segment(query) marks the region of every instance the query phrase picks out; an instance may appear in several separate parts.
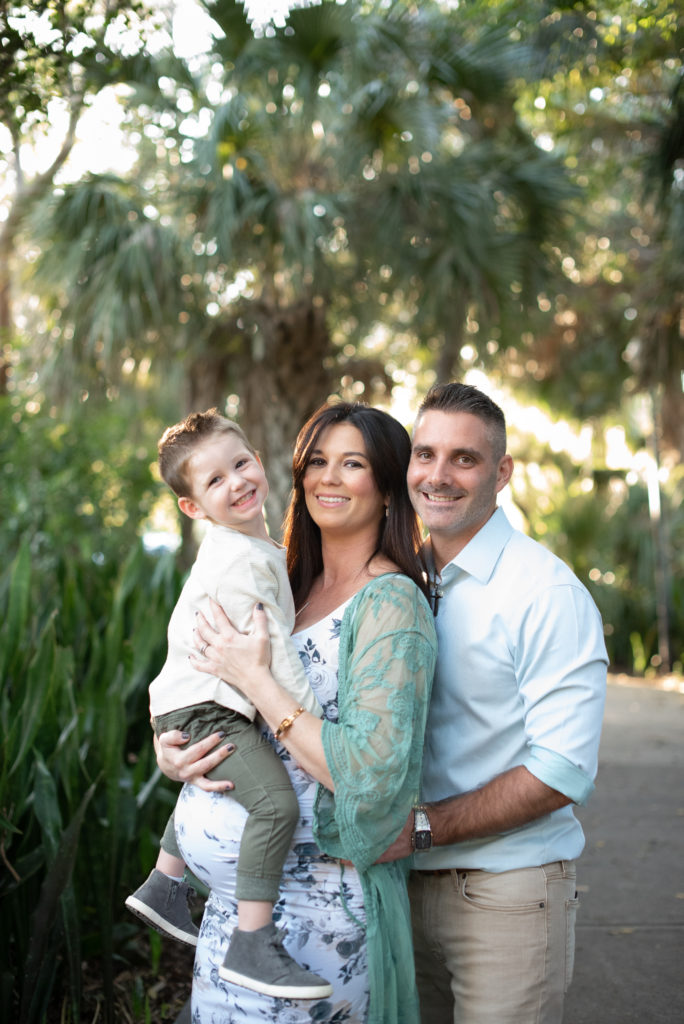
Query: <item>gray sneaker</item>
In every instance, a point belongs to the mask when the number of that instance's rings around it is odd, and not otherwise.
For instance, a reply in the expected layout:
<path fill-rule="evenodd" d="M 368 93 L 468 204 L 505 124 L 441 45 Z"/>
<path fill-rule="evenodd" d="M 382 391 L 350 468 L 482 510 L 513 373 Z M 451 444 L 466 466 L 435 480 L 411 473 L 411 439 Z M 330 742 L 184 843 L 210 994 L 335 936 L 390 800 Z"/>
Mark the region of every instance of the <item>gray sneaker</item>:
<path fill-rule="evenodd" d="M 285 932 L 277 930 L 272 922 L 258 930 L 249 932 L 236 929 L 233 933 L 223 965 L 219 968 L 219 974 L 222 979 L 269 996 L 294 999 L 320 999 L 332 995 L 332 986 L 324 979 L 304 969 L 292 959 L 282 945 Z"/>
<path fill-rule="evenodd" d="M 126 907 L 147 924 L 163 934 L 170 936 L 188 945 L 196 946 L 199 932 L 191 917 L 189 902 L 196 894 L 195 890 L 185 882 L 177 882 L 154 868 L 147 879 L 125 902 Z"/>

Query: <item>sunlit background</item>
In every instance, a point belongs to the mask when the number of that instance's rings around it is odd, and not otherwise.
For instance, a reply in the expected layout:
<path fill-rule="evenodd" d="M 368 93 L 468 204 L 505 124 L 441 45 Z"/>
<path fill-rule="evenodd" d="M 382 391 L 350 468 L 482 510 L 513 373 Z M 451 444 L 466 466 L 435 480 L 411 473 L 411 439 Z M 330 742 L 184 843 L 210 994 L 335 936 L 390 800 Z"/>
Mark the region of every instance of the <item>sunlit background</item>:
<path fill-rule="evenodd" d="M 598 191 L 592 203 L 596 230 L 583 225 L 582 260 L 558 246 L 558 259 L 568 285 L 568 297 L 539 291 L 536 309 L 552 321 L 522 332 L 520 344 L 504 345 L 500 325 L 480 315 L 474 301 L 466 314 L 466 328 L 449 364 L 416 351 L 408 307 L 368 326 L 364 338 L 344 338 L 345 318 L 333 330 L 333 340 L 352 369 L 340 377 L 339 394 L 381 403 L 410 427 L 421 392 L 446 369 L 490 393 L 506 410 L 513 452 L 519 463 L 513 484 L 502 498 L 515 524 L 548 542 L 571 561 L 573 552 L 557 534 L 558 524 L 549 514 L 569 479 L 552 467 L 554 456 L 564 456 L 575 467 L 572 488 L 586 497 L 597 487 L 596 466 L 601 463 L 607 516 L 623 504 L 627 488 L 644 487 L 654 544 L 661 550 L 654 560 L 653 589 L 664 588 L 657 605 L 674 615 L 671 574 L 672 538 L 662 524 L 663 490 L 675 495 L 680 461 L 675 439 L 682 434 L 681 399 L 672 425 L 672 379 L 669 387 L 669 437 L 663 445 L 663 391 L 658 385 L 622 388 L 619 415 L 562 416 L 549 393 L 536 401 L 531 381 L 544 382 L 555 359 L 534 354 L 547 344 L 539 330 L 571 349 L 590 313 L 573 308 L 572 286 L 594 288 L 596 302 L 612 288 L 625 327 L 622 360 L 645 378 L 643 327 L 651 313 L 639 309 L 625 278 L 630 263 L 651 247 L 656 225 L 654 208 L 632 204 L 631 250 L 623 252 L 609 221 L 619 215 L 617 198 Z M 154 58 L 171 49 L 203 83 L 205 102 L 197 102 L 188 88 L 179 88 L 168 112 L 133 130 L 129 110 L 136 88 L 122 82 L 93 90 L 76 123 L 74 144 L 54 174 L 55 189 L 98 176 L 134 177 L 144 135 L 172 163 L 189 162 L 193 151 L 211 131 L 217 110 L 233 93 L 212 53 L 226 33 L 210 15 L 211 7 L 192 0 L 147 5 L 158 21 L 145 27 L 145 48 Z M 577 67 L 568 68 L 560 97 L 560 78 L 521 90 L 517 114 L 539 150 L 552 155 L 557 149 L 582 187 L 588 187 L 590 166 L 582 153 L 603 157 L 613 142 L 608 131 L 588 133 L 585 150 L 568 147 L 565 129 L 571 110 L 580 121 L 593 107 L 627 105 L 637 68 L 625 62 L 617 74 L 599 75 L 597 62 L 588 58 L 589 81 L 583 82 Z M 17 167 L 25 180 L 49 173 L 69 131 L 69 98 L 52 89 L 42 114 L 29 115 L 23 139 L 12 132 L 7 118 L 0 125 L 0 153 L 6 155 L 0 207 L 0 220 L 11 220 L 14 199 L 21 191 Z M 254 39 L 265 43 L 293 30 L 288 21 L 289 12 L 325 13 L 320 4 L 250 1 L 243 5 Z M 263 285 L 250 261 L 210 287 L 214 294 L 205 305 L 205 317 L 218 319 L 229 305 L 257 296 Z M 167 496 L 162 495 L 141 527 L 148 546 L 179 544 L 178 523 Z M 49 400 L 39 373 L 11 374 L 7 388 L 14 406 L 36 416 Z M 18 332 L 46 334 L 41 295 L 24 284 L 14 292 L 13 320 Z M 59 32 L 48 11 L 19 5 L 11 24 L 45 48 L 57 43 Z M 110 21 L 103 42 L 126 59 L 140 53 L 142 22 L 123 13 Z M 640 668 L 680 664 L 679 652 L 670 650 L 671 621 L 661 621 L 659 642 L 640 640 Z M 615 45 L 621 34 L 637 33 L 628 13 L 645 5 L 625 5 L 625 12 L 607 14 L 602 25 L 604 45 Z M 68 45 L 75 60 L 92 46 L 91 32 L 103 23 L 96 4 Z M 152 382 L 150 356 L 124 352 L 120 361 L 124 379 Z M 613 566 L 609 563 L 584 566 L 588 580 L 602 588 L 614 586 L 626 567 Z M 352 368 L 359 353 L 382 364 L 386 382 L 381 388 Z M 674 55 L 650 66 L 643 79 L 655 82 L 679 66 Z M 228 389 L 223 398 L 229 415 L 245 416 L 245 394 Z M 467 127 L 473 113 L 463 98 L 453 100 L 462 124 Z M 25 241 L 23 249 L 27 270 L 39 256 L 38 244 Z M 377 176 L 378 150 L 362 174 L 371 183 Z M 672 165 L 672 187 L 682 193 L 682 167 Z M 144 214 L 155 221 L 161 214 L 152 193 Z M 295 112 L 298 102 L 294 87 L 285 83 L 283 94 Z M 323 76 L 317 92 L 322 102 L 331 92 L 331 81 Z M 460 12 L 457 0 L 439 5 L 444 17 Z M 433 159 L 427 151 L 409 170 L 414 174 Z M 324 123 L 312 120 L 313 136 L 325 140 Z M 436 354 L 444 343 L 436 333 L 426 346 Z M 165 126 L 184 140 L 179 152 L 173 136 L 164 137 Z M 313 211 L 322 221 L 327 213 L 324 198 Z M 454 135 L 455 153 L 463 152 L 465 136 Z M 58 342 L 62 328 L 55 324 L 48 334 Z M 162 78 L 159 87 L 170 95 L 174 86 Z M 408 81 L 407 92 L 418 92 L 419 83 Z M 387 265 L 380 273 L 389 279 L 393 269 Z M 282 510 L 282 504 L 271 511 L 274 522 Z M 223 176 L 241 166 L 224 165 Z M 583 389 L 581 375 L 571 387 Z M 572 33 L 582 39 L 587 26 Z M 396 300 L 387 292 L 387 309 Z M 555 386 L 562 391 L 562 371 Z"/>
<path fill-rule="evenodd" d="M 176 797 L 173 787 L 157 781 L 148 724 L 148 684 L 164 661 L 167 624 L 196 542 L 156 471 L 156 443 L 164 428 L 192 410 L 216 405 L 238 419 L 263 456 L 270 483 L 269 527 L 277 536 L 290 488 L 290 459 L 297 428 L 326 397 L 360 399 L 389 409 L 410 429 L 420 397 L 435 380 L 460 379 L 482 388 L 505 409 L 516 473 L 500 498 L 514 524 L 569 562 L 602 612 L 612 679 L 684 691 L 684 150 L 684 23 L 670 0 L 616 0 L 561 6 L 539 0 L 356 0 L 297 3 L 221 0 L 44 0 L 3 4 L 0 16 L 0 664 L 2 668 L 0 785 L 1 1017 L 22 1023 L 172 1019 L 178 997 L 160 963 L 161 947 L 124 919 L 123 898 L 154 859 L 157 836 Z"/>

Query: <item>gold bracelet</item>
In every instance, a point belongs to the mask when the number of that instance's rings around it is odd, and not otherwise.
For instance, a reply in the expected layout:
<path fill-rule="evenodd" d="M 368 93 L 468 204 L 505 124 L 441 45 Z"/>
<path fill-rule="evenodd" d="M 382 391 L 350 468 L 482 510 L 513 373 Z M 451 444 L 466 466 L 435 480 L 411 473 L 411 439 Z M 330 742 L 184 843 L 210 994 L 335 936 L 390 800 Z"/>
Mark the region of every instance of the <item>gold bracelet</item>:
<path fill-rule="evenodd" d="M 283 719 L 274 734 L 274 738 L 277 740 L 289 729 L 297 718 L 306 710 L 301 705 L 293 714 Z"/>

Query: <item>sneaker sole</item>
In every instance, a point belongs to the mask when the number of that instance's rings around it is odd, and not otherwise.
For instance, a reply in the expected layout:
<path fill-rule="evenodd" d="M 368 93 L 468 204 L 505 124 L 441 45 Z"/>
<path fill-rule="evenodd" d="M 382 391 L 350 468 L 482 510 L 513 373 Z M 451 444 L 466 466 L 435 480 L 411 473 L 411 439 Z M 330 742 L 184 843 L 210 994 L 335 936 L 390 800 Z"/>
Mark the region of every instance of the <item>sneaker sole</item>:
<path fill-rule="evenodd" d="M 246 976 L 221 966 L 218 972 L 220 977 L 224 980 L 264 995 L 283 998 L 296 999 L 319 999 L 326 998 L 332 995 L 333 991 L 332 985 L 328 983 L 318 985 L 304 986 L 271 985 L 254 978 Z"/>
<path fill-rule="evenodd" d="M 164 935 L 171 937 L 189 946 L 197 947 L 197 937 L 175 926 L 133 896 L 129 896 L 125 901 L 126 907 L 136 916 L 148 925 Z"/>

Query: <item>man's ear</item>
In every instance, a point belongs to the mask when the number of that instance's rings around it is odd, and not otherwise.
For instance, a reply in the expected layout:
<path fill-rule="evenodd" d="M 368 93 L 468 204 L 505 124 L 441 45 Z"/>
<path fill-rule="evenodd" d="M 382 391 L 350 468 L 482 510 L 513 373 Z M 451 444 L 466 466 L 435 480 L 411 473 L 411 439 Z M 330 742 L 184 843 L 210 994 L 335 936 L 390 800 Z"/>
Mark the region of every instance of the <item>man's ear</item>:
<path fill-rule="evenodd" d="M 496 493 L 499 493 L 509 482 L 511 478 L 513 470 L 513 458 L 507 453 L 500 461 L 498 466 L 496 488 Z"/>
<path fill-rule="evenodd" d="M 207 518 L 206 514 L 191 498 L 185 497 L 180 497 L 178 500 L 178 505 L 181 511 L 191 519 L 202 519 Z"/>

